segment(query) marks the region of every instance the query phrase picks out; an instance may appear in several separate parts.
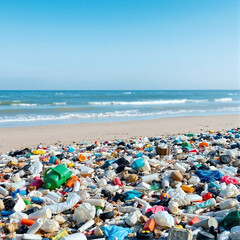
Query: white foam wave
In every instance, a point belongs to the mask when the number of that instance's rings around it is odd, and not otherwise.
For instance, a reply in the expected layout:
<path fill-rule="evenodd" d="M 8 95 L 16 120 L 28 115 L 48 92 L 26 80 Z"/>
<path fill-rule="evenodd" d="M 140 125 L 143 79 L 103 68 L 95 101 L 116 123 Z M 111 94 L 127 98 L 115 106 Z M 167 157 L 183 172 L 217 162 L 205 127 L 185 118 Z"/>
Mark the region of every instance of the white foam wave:
<path fill-rule="evenodd" d="M 133 93 L 131 92 L 123 92 L 123 94 L 129 95 Z"/>
<path fill-rule="evenodd" d="M 53 105 L 66 105 L 68 103 L 66 102 L 53 102 Z"/>
<path fill-rule="evenodd" d="M 76 113 L 56 115 L 20 115 L 13 117 L 0 117 L 0 121 L 1 123 L 8 122 L 22 122 L 41 121 L 62 120 L 68 119 L 72 119 L 77 118 L 77 119 L 104 118 L 115 118 L 134 117 L 155 116 L 164 116 L 173 115 L 197 113 L 212 113 L 213 111 L 212 109 L 202 110 L 203 109 L 196 110 L 192 109 L 192 110 L 181 109 L 179 110 L 174 110 L 155 112 L 140 112 L 137 110 L 116 111 L 112 112 L 94 113 L 86 113 L 84 114 Z M 214 110 L 216 112 L 238 112 L 240 111 L 240 107 L 231 107 L 227 108 L 228 107 Z"/>
<path fill-rule="evenodd" d="M 221 98 L 217 99 L 214 99 L 215 102 L 231 102 L 232 100 L 232 98 Z"/>
<path fill-rule="evenodd" d="M 57 93 L 54 94 L 56 95 L 63 95 L 63 93 L 61 92 Z"/>
<path fill-rule="evenodd" d="M 111 101 L 101 102 L 88 102 L 88 104 L 93 105 L 156 105 L 173 104 L 181 104 L 189 102 L 191 103 L 208 102 L 208 100 L 204 99 L 204 100 L 180 99 L 178 100 L 162 100 L 144 101 L 115 101 L 109 102 Z"/>
<path fill-rule="evenodd" d="M 21 106 L 26 107 L 37 106 L 37 104 L 33 104 L 23 103 L 13 103 L 15 104 L 11 104 L 11 106 Z"/>

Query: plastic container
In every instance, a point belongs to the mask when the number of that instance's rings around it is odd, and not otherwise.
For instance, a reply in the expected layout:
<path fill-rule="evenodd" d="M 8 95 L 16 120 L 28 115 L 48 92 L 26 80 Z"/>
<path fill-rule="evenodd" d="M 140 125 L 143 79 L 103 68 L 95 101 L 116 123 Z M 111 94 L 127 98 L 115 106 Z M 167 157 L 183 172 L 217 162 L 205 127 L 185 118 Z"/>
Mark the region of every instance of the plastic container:
<path fill-rule="evenodd" d="M 104 207 L 105 204 L 104 199 L 87 199 L 86 202 L 91 204 L 92 205 L 102 207 Z"/>
<path fill-rule="evenodd" d="M 149 219 L 145 224 L 143 228 L 143 230 L 146 230 L 153 231 L 156 225 L 156 223 L 154 219 Z"/>
<path fill-rule="evenodd" d="M 63 240 L 87 240 L 87 237 L 82 233 L 76 233 L 69 235 L 62 238 L 60 239 Z"/>
<path fill-rule="evenodd" d="M 75 209 L 73 216 L 73 219 L 79 223 L 80 223 L 84 222 L 88 220 L 92 220 L 94 217 L 96 213 L 96 208 L 89 203 L 84 203 L 82 204 L 78 207 Z"/>
<path fill-rule="evenodd" d="M 215 207 L 216 206 L 216 202 L 215 199 L 211 198 L 213 199 L 210 199 L 202 203 L 196 204 L 196 208 L 198 209 L 202 208 Z"/>
<path fill-rule="evenodd" d="M 25 225 L 32 226 L 35 222 L 35 220 L 30 219 L 26 219 L 22 218 L 21 223 L 21 225 Z"/>
<path fill-rule="evenodd" d="M 39 218 L 46 218 L 50 219 L 52 216 L 51 210 L 47 208 L 46 209 L 42 209 L 33 213 L 28 216 L 29 219 L 35 220 Z"/>
<path fill-rule="evenodd" d="M 144 166 L 145 164 L 144 159 L 142 158 L 138 158 L 140 159 L 136 159 L 131 165 L 131 166 L 134 170 L 138 170 Z"/>
<path fill-rule="evenodd" d="M 0 194 L 4 195 L 2 196 L 7 196 L 9 194 L 8 190 L 0 186 Z"/>
<path fill-rule="evenodd" d="M 31 181 L 30 186 L 32 186 L 36 187 L 36 191 L 37 190 L 42 187 L 44 183 L 42 179 L 38 176 L 36 176 L 35 178 L 34 176 L 32 183 Z"/>
<path fill-rule="evenodd" d="M 158 175 L 159 174 L 156 173 L 148 175 L 142 176 L 141 180 L 142 178 L 142 182 L 150 183 L 151 182 L 155 180 L 155 181 L 159 180 Z"/>
<path fill-rule="evenodd" d="M 174 166 L 175 169 L 181 171 L 179 172 L 184 172 L 182 173 L 186 172 L 186 168 L 181 165 L 178 163 L 177 162 Z"/>
<path fill-rule="evenodd" d="M 54 168 L 49 168 L 44 174 L 44 183 L 46 187 L 46 188 L 51 189 L 55 189 L 59 187 L 69 179 L 72 173 L 72 172 L 68 170 L 65 166 L 66 165 L 59 165 Z"/>
<path fill-rule="evenodd" d="M 194 188 L 186 185 L 182 185 L 181 187 L 184 192 L 189 193 L 193 193 L 194 192 Z"/>
<path fill-rule="evenodd" d="M 89 220 L 89 221 L 82 225 L 78 230 L 79 232 L 83 232 L 95 224 L 95 221 L 93 220 Z"/>
<path fill-rule="evenodd" d="M 43 224 L 44 220 L 43 222 L 43 219 L 39 218 L 40 219 L 37 219 L 33 225 L 28 229 L 27 233 L 30 234 L 34 234 L 40 229 Z"/>

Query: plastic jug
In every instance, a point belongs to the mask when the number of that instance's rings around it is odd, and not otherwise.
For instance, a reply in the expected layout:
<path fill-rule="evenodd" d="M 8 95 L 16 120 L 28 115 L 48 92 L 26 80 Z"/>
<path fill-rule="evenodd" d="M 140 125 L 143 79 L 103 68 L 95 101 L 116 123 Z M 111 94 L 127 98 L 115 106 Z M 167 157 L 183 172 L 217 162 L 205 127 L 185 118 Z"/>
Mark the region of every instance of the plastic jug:
<path fill-rule="evenodd" d="M 65 166 L 66 165 L 59 165 L 54 168 L 49 168 L 44 174 L 44 183 L 46 187 L 47 188 L 51 189 L 55 189 L 57 188 L 67 181 L 70 177 L 72 173 L 72 172 L 68 170 Z"/>

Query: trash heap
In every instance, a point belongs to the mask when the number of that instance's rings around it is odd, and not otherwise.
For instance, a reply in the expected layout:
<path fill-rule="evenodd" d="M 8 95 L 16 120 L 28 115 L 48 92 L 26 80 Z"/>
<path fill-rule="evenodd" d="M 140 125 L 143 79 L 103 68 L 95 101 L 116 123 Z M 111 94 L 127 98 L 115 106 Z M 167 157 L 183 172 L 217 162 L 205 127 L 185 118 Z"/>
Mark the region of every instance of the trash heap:
<path fill-rule="evenodd" d="M 229 131 L 209 132 L 198 134 L 189 133 L 182 135 L 157 137 L 110 141 L 92 144 L 81 142 L 77 144 L 65 145 L 58 144 L 45 147 L 40 145 L 32 149 L 27 148 L 0 155 L 0 230 L 2 239 L 19 239 L 84 240 L 88 239 L 109 240 L 137 239 L 200 240 L 208 240 L 212 239 L 225 240 L 229 239 L 234 240 L 240 240 L 240 127 Z"/>

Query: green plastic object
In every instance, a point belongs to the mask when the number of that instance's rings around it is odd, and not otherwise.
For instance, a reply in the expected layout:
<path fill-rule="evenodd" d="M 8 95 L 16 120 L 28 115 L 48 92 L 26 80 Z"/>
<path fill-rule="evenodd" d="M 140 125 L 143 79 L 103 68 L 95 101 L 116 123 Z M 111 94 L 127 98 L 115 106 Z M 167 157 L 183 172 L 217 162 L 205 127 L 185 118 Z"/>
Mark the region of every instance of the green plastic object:
<path fill-rule="evenodd" d="M 194 134 L 193 133 L 189 133 L 188 132 L 187 137 L 194 137 Z"/>
<path fill-rule="evenodd" d="M 182 147 L 186 147 L 191 148 L 191 144 L 188 142 L 183 142 L 182 145 Z"/>
<path fill-rule="evenodd" d="M 160 189 L 161 187 L 160 183 L 154 182 L 151 184 L 151 189 L 156 191 Z"/>
<path fill-rule="evenodd" d="M 233 227 L 238 226 L 240 226 L 240 211 L 237 210 L 237 211 L 230 212 L 228 215 L 226 215 L 220 224 L 220 226 L 221 226 L 226 229 L 229 230 Z"/>
<path fill-rule="evenodd" d="M 46 187 L 46 188 L 51 189 L 55 189 L 59 187 L 69 179 L 72 173 L 72 172 L 67 169 L 63 163 L 62 165 L 58 165 L 54 168 L 51 167 L 45 171 L 44 176 L 44 183 Z"/>

